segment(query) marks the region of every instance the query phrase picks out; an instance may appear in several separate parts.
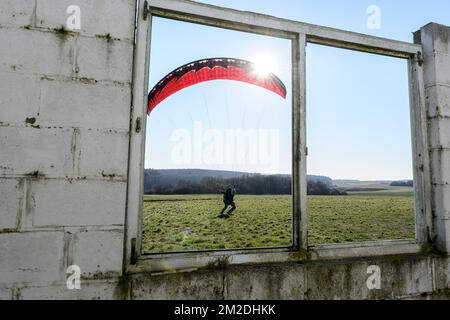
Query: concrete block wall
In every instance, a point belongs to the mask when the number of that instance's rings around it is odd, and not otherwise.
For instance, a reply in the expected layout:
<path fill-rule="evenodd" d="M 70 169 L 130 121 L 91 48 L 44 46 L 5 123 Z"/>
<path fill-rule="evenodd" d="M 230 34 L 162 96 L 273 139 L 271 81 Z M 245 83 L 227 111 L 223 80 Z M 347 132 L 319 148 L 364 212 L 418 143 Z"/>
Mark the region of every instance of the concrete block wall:
<path fill-rule="evenodd" d="M 128 153 L 134 35 L 135 1 L 131 0 L 57 0 L 3 0 L 0 5 L 0 123 L 0 299 L 61 298 L 117 298 L 116 288 L 122 272 Z M 67 267 L 74 264 L 81 268 L 83 289 L 70 291 L 66 288 Z M 65 26 L 69 14 L 65 11 L 73 3 L 81 8 L 81 30 L 69 31 Z"/>
<path fill-rule="evenodd" d="M 424 257 L 406 256 L 401 258 L 397 257 L 349 260 L 345 261 L 329 261 L 310 263 L 288 263 L 259 266 L 234 266 L 228 267 L 220 272 L 208 270 L 178 274 L 170 274 L 158 277 L 154 277 L 143 275 L 134 277 L 130 287 L 131 299 L 184 299 L 247 300 L 299 300 L 308 299 L 312 300 L 331 299 L 341 300 L 350 299 L 414 299 L 447 298 L 448 294 L 446 290 L 439 290 L 447 284 L 448 278 L 445 260 L 437 257 Z M 367 277 L 367 267 L 371 265 L 378 265 L 383 271 L 380 290 L 369 290 L 366 285 Z"/>
<path fill-rule="evenodd" d="M 122 274 L 125 224 L 129 130 L 134 39 L 135 0 L 1 0 L 0 5 L 0 143 L 0 299 L 317 299 L 448 298 L 450 285 L 450 262 L 446 255 L 410 255 L 330 261 L 287 263 L 217 267 L 170 274 Z M 431 23 L 418 33 L 425 49 L 424 63 L 432 165 L 433 204 L 439 249 L 448 254 L 450 246 L 450 60 L 449 28 Z M 367 267 L 374 263 L 383 269 L 382 290 L 370 291 L 366 287 Z M 75 3 L 81 8 L 81 29 L 70 33 L 63 29 L 68 16 L 66 8 Z M 82 275 L 82 290 L 68 290 L 66 286 L 66 268 L 71 265 L 79 265 Z"/>

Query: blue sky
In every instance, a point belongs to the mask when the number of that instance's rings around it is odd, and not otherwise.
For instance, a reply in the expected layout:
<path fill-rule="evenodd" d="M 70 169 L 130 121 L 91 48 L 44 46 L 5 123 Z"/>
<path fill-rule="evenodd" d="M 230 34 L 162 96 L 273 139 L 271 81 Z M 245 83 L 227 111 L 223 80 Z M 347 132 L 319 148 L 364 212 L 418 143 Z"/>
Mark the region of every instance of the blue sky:
<path fill-rule="evenodd" d="M 253 60 L 261 56 L 273 59 L 275 72 L 286 85 L 288 92 L 286 101 L 268 91 L 251 85 L 230 81 L 213 81 L 188 88 L 168 98 L 153 111 L 147 122 L 146 168 L 195 168 L 236 170 L 266 173 L 291 173 L 291 80 L 290 41 L 156 18 L 153 23 L 150 75 L 150 88 L 169 72 L 185 63 L 208 57 L 232 57 Z M 313 45 L 309 44 L 307 50 L 308 168 L 308 173 L 326 175 L 336 179 L 389 180 L 412 178 L 411 150 L 406 61 L 402 60 Z M 429 1 L 422 7 L 405 0 L 389 1 L 365 1 L 233 0 L 204 0 L 201 2 L 244 10 L 270 14 L 275 16 L 411 42 L 412 32 L 431 21 L 450 25 L 450 1 Z M 174 160 L 174 147 L 186 146 L 186 140 L 174 140 L 174 131 L 190 133 L 191 142 L 195 140 L 195 132 L 225 134 L 229 128 L 247 130 L 278 130 L 277 164 L 257 163 L 207 163 L 208 156 L 204 146 L 199 149 L 192 144 L 193 153 L 203 153 L 203 158 L 182 163 Z M 369 16 L 366 11 L 369 5 L 377 5 L 381 10 L 381 30 L 368 30 L 366 23 Z"/>

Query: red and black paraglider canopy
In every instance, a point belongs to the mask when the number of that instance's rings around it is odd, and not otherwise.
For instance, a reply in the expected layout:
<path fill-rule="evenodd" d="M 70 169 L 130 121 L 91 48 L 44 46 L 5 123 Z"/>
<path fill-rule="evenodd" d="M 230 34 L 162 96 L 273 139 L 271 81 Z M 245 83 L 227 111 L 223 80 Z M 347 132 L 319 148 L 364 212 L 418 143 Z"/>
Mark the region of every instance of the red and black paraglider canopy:
<path fill-rule="evenodd" d="M 184 65 L 171 72 L 155 85 L 148 95 L 148 105 L 147 112 L 149 115 L 155 107 L 169 96 L 187 87 L 203 82 L 214 80 L 232 80 L 244 82 L 256 85 L 271 91 L 286 99 L 286 89 L 283 83 L 277 76 L 272 73 L 265 75 L 258 74 L 255 64 L 246 60 L 230 58 L 209 58 L 195 61 Z"/>

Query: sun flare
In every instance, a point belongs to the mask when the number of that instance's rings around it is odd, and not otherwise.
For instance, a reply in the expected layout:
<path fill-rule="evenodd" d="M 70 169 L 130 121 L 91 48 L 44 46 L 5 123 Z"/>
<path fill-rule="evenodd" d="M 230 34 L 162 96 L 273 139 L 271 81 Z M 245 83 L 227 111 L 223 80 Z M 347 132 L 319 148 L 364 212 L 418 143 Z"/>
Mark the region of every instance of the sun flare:
<path fill-rule="evenodd" d="M 278 63 L 277 59 L 273 56 L 269 54 L 261 54 L 256 56 L 251 60 L 254 64 L 254 72 L 260 77 L 265 77 L 272 73 L 276 74 L 278 70 Z"/>

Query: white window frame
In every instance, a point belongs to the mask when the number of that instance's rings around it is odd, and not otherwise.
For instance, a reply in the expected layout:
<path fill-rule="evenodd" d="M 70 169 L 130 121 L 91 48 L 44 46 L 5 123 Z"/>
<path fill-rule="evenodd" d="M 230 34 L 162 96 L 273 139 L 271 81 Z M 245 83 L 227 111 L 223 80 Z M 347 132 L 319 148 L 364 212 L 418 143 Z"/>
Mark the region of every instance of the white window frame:
<path fill-rule="evenodd" d="M 126 273 L 141 272 L 172 272 L 227 264 L 262 263 L 364 257 L 386 255 L 419 253 L 429 241 L 432 223 L 430 196 L 430 178 L 422 61 L 422 47 L 416 44 L 381 38 L 248 12 L 241 11 L 183 0 L 139 0 L 138 5 L 136 38 L 133 75 L 133 95 L 130 137 L 126 223 L 126 232 L 124 248 L 124 269 Z M 288 39 L 292 41 L 293 121 L 292 197 L 293 223 L 293 244 L 292 248 L 254 249 L 222 251 L 172 253 L 141 255 L 143 177 L 145 157 L 146 114 L 151 36 L 151 28 L 153 16 Z M 312 43 L 334 47 L 400 58 L 408 60 L 415 191 L 416 240 L 384 241 L 308 246 L 307 236 L 307 164 L 306 125 L 306 43 Z"/>

